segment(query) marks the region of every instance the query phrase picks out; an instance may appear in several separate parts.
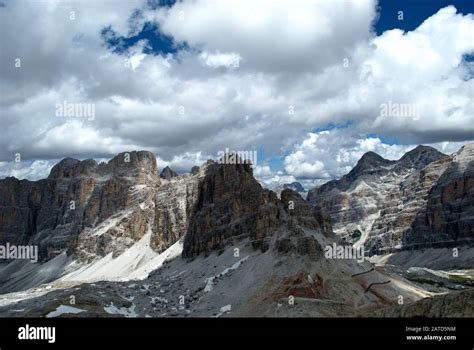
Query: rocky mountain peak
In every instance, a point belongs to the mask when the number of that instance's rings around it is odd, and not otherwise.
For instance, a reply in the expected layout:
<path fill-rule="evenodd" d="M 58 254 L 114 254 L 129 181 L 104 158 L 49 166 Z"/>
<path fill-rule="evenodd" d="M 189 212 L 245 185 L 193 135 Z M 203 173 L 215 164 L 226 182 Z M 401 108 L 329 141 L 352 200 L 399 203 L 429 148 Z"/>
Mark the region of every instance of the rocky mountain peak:
<path fill-rule="evenodd" d="M 440 152 L 434 148 L 429 146 L 420 145 L 415 148 L 411 150 L 401 157 L 397 162 L 397 167 L 420 169 L 433 162 L 441 159 L 447 157 L 446 155 Z"/>
<path fill-rule="evenodd" d="M 104 173 L 127 172 L 134 170 L 152 175 L 157 175 L 157 169 L 156 158 L 152 152 L 144 151 L 132 151 L 130 152 L 124 152 L 119 154 L 113 158 L 107 163 L 103 163 L 99 164 L 93 159 L 80 160 L 68 157 L 63 159 L 52 168 L 50 173 L 47 179 L 55 179 L 72 178 L 83 175 L 86 176 L 91 176 L 96 172 Z"/>
<path fill-rule="evenodd" d="M 225 153 L 221 156 L 217 162 L 219 164 L 227 164 L 232 165 L 239 164 L 244 165 L 246 169 L 252 173 L 253 173 L 252 164 L 252 160 L 247 158 L 243 158 L 238 152 L 228 152 L 230 153 Z M 207 160 L 209 161 L 207 162 L 211 161 L 213 160 Z"/>
<path fill-rule="evenodd" d="M 293 182 L 291 183 L 287 183 L 283 185 L 283 189 L 290 189 L 296 192 L 303 192 L 305 191 L 301 183 L 297 182 Z"/>
<path fill-rule="evenodd" d="M 280 199 L 281 198 L 281 194 L 284 190 L 288 189 L 296 192 L 300 195 L 305 199 L 307 194 L 307 193 L 301 183 L 297 182 L 293 182 L 291 183 L 286 183 L 275 188 L 273 190 L 277 195 Z"/>
<path fill-rule="evenodd" d="M 371 173 L 371 172 L 381 170 L 386 167 L 393 165 L 395 161 L 388 160 L 382 157 L 375 152 L 369 151 L 364 154 L 357 163 L 356 165 L 347 176 L 352 180 L 364 174 Z"/>
<path fill-rule="evenodd" d="M 474 176 L 474 145 L 468 144 L 450 157 L 429 146 L 419 146 L 408 152 L 397 161 L 387 161 L 373 153 L 365 154 L 352 171 L 338 180 L 333 180 L 319 187 L 312 189 L 308 195 L 308 201 L 314 205 L 319 204 L 331 218 L 335 232 L 344 238 L 358 237 L 362 237 L 360 243 L 372 254 L 381 254 L 410 248 L 445 247 L 451 244 L 462 244 L 471 240 L 474 215 L 471 209 L 473 180 Z"/>
<path fill-rule="evenodd" d="M 205 175 L 200 182 L 198 188 L 198 197 L 189 221 L 188 229 L 184 240 L 183 251 L 183 256 L 189 258 L 224 246 L 228 240 L 235 236 L 250 237 L 256 244 L 264 238 L 268 231 L 279 225 L 279 211 L 283 209 L 278 200 L 275 193 L 262 188 L 252 174 L 252 170 L 250 164 L 221 164 L 208 161 L 205 165 Z"/>
<path fill-rule="evenodd" d="M 168 180 L 174 177 L 176 177 L 179 175 L 168 166 L 166 166 L 161 172 L 160 174 L 160 178 L 166 179 Z"/>
<path fill-rule="evenodd" d="M 194 175 L 185 174 L 170 181 L 157 181 L 155 156 L 147 152 L 121 153 L 108 163 L 98 164 L 90 160 L 65 159 L 52 170 L 52 180 L 32 182 L 10 178 L 0 181 L 0 242 L 17 242 L 38 244 L 46 265 L 17 269 L 18 263 L 0 273 L 0 291 L 24 290 L 47 282 L 54 287 L 81 282 L 74 294 L 87 296 L 87 305 L 91 305 L 90 295 L 94 296 L 93 312 L 110 310 L 111 300 L 118 307 L 136 307 L 137 315 L 181 315 L 189 309 L 193 316 L 222 314 L 222 305 L 232 305 L 235 315 L 270 314 L 266 312 L 293 312 L 293 307 L 283 309 L 290 294 L 302 305 L 306 302 L 314 316 L 346 315 L 362 309 L 369 310 L 395 303 L 401 294 L 406 301 L 417 300 L 424 291 L 379 266 L 375 268 L 367 261 L 330 259 L 325 256 L 323 247 L 341 242 L 334 234 L 330 215 L 339 228 L 347 229 L 356 242 L 377 252 L 400 242 L 416 248 L 431 236 L 446 232 L 462 239 L 472 237 L 472 176 L 449 157 L 444 161 L 432 163 L 419 172 L 394 174 L 393 163 L 370 151 L 358 164 L 362 177 L 351 183 L 346 175 L 343 185 L 336 183 L 317 194 L 315 207 L 292 188 L 282 189 L 280 201 L 275 193 L 263 188 L 253 176 L 251 164 L 225 164 L 209 161 L 193 170 Z M 45 315 L 64 300 L 58 293 L 43 298 L 41 306 L 36 299 L 33 306 Z M 414 239 L 401 230 L 413 223 L 413 214 L 427 227 L 416 226 Z M 176 295 L 185 295 L 190 307 L 186 310 L 178 308 Z M 459 157 L 468 157 L 474 149 L 467 147 L 458 152 Z M 421 212 L 422 200 L 429 191 L 428 205 Z M 32 307 L 15 306 L 14 314 Z M 407 210 L 399 206 L 401 199 L 405 200 Z M 90 169 L 96 171 L 90 176 L 82 176 Z M 69 298 L 70 289 L 59 292 Z M 162 173 L 173 174 L 173 170 L 164 168 Z M 74 181 L 63 181 L 61 177 L 72 177 Z M 77 271 L 63 270 L 77 265 Z M 293 182 L 289 187 L 303 188 Z M 134 278 L 133 284 L 124 280 Z M 69 207 L 71 199 L 76 207 Z M 121 281 L 103 283 L 98 281 Z"/>
<path fill-rule="evenodd" d="M 183 254 L 184 258 L 191 258 L 202 253 L 208 254 L 211 250 L 219 250 L 235 240 L 250 239 L 253 248 L 265 251 L 271 247 L 269 236 L 285 227 L 292 232 L 304 235 L 303 227 L 326 235 L 332 232 L 331 224 L 329 218 L 321 213 L 320 208 L 314 208 L 302 198 L 299 193 L 290 189 L 284 189 L 281 193 L 281 201 L 275 192 L 263 188 L 253 176 L 251 164 L 222 164 L 211 162 L 201 169 L 205 172 L 198 186 L 198 194 L 193 211 L 190 216 L 188 228 L 184 239 Z M 306 242 L 304 237 L 299 238 Z"/>
<path fill-rule="evenodd" d="M 157 174 L 157 166 L 156 159 L 155 155 L 151 152 L 147 151 L 134 151 L 130 152 L 123 152 L 119 154 L 109 161 L 107 165 L 115 169 L 127 169 L 132 168 L 144 172 L 151 174 Z"/>
<path fill-rule="evenodd" d="M 364 153 L 358 162 L 359 163 L 365 165 L 374 164 L 378 164 L 387 162 L 387 160 L 378 154 L 372 151 L 367 151 L 369 152 Z"/>
<path fill-rule="evenodd" d="M 461 147 L 459 151 L 453 154 L 452 157 L 455 162 L 471 162 L 474 158 L 474 142 L 472 143 L 468 143 Z"/>
<path fill-rule="evenodd" d="M 66 158 L 62 160 L 52 168 L 48 177 L 50 179 L 72 178 L 81 175 L 87 175 L 91 174 L 98 165 L 96 161 L 92 159 L 88 159 L 83 161 L 71 158 Z"/>

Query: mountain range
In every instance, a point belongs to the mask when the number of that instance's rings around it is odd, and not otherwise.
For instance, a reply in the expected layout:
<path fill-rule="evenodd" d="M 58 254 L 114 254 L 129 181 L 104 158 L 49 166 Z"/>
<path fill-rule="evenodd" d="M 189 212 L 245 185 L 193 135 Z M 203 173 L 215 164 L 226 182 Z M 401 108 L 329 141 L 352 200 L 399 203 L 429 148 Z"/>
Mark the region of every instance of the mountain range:
<path fill-rule="evenodd" d="M 432 248 L 454 248 L 464 246 L 471 246 L 474 233 L 474 144 L 467 144 L 454 154 L 448 156 L 431 147 L 419 146 L 407 153 L 397 161 L 387 160 L 372 152 L 366 153 L 349 173 L 338 180 L 331 181 L 309 191 L 307 200 L 314 205 L 318 204 L 330 216 L 335 232 L 344 239 L 355 244 L 363 244 L 368 255 L 383 255 L 389 253 L 413 250 L 420 251 Z M 451 263 L 442 267 L 454 267 L 460 262 L 452 259 Z M 437 261 L 428 258 L 423 265 L 428 266 Z"/>
<path fill-rule="evenodd" d="M 430 147 L 420 145 L 396 161 L 387 160 L 372 152 L 366 153 L 346 176 L 310 190 L 305 200 L 301 186 L 290 184 L 275 192 L 264 188 L 254 177 L 251 164 L 224 164 L 210 160 L 188 173 L 179 175 L 169 168 L 158 171 L 155 155 L 146 151 L 123 152 L 106 163 L 68 158 L 55 165 L 47 179 L 36 181 L 21 180 L 11 177 L 0 180 L 0 245 L 37 246 L 39 254 L 39 263 L 17 259 L 0 263 L 0 315 L 9 317 L 22 316 L 123 316 L 127 317 L 194 316 L 371 316 L 474 316 L 472 293 L 474 198 L 474 144 L 467 144 L 454 155 L 445 155 Z M 346 256 L 328 256 L 329 246 L 346 252 L 360 248 L 367 258 L 357 259 Z"/>

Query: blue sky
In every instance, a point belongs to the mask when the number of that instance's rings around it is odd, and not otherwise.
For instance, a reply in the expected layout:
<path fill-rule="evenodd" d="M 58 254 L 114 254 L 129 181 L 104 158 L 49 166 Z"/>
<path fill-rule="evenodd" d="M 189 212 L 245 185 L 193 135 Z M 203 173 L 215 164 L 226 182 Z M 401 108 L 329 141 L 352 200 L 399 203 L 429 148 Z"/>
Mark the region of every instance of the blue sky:
<path fill-rule="evenodd" d="M 387 30 L 398 28 L 408 31 L 412 30 L 419 26 L 423 21 L 435 13 L 440 9 L 449 5 L 454 5 L 458 11 L 464 14 L 473 13 L 474 11 L 474 3 L 470 0 L 385 0 L 379 0 L 380 14 L 379 20 L 376 22 L 375 27 L 377 34 L 380 34 Z M 398 12 L 403 10 L 403 21 L 398 20 Z"/>

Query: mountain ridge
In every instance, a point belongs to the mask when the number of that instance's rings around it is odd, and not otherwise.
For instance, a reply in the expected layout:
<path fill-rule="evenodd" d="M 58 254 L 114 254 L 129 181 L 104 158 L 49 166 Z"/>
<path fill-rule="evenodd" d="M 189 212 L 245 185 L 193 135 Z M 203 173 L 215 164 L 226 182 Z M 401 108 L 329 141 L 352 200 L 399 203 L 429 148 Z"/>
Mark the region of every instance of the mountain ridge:
<path fill-rule="evenodd" d="M 472 166 L 474 158 L 473 153 L 469 152 L 473 147 L 473 143 L 468 143 L 450 157 L 429 146 L 421 145 L 411 150 L 395 161 L 388 161 L 373 153 L 366 153 L 351 171 L 338 180 L 334 180 L 310 190 L 307 198 L 310 203 L 320 205 L 331 218 L 336 232 L 347 241 L 358 244 L 364 244 L 369 255 L 384 254 L 411 247 L 420 248 L 435 246 L 444 247 L 440 242 L 444 241 L 446 247 L 463 243 L 458 238 L 459 232 L 466 242 L 474 235 L 472 230 L 474 220 L 469 206 L 474 202 Z M 438 202 L 436 211 L 425 207 L 433 207 L 432 201 L 441 182 L 445 182 L 447 187 L 454 186 L 458 189 L 456 196 L 446 200 L 442 211 Z M 441 219 L 458 215 L 463 212 L 466 218 L 461 222 L 457 219 Z M 450 208 L 446 203 L 463 202 L 456 208 Z M 459 172 L 454 171 L 459 165 L 464 169 Z M 460 184 L 464 190 L 459 191 L 460 186 L 455 184 Z M 449 222 L 456 222 L 456 228 Z M 456 178 L 462 178 L 462 184 Z M 449 236 L 442 232 L 450 232 Z M 359 243 L 354 242 L 360 237 Z M 436 227 L 433 222 L 439 222 Z M 465 226 L 458 227 L 460 223 Z"/>
<path fill-rule="evenodd" d="M 428 275 L 428 279 L 435 278 L 440 285 L 427 287 L 406 271 L 374 264 L 364 257 L 328 255 L 328 247 L 340 247 L 344 251 L 356 248 L 339 233 L 340 222 L 331 220 L 331 210 L 337 202 L 310 203 L 292 189 L 282 189 L 280 196 L 262 187 L 255 178 L 250 164 L 222 164 L 209 160 L 191 172 L 166 179 L 160 178 L 151 154 L 126 152 L 101 165 L 88 161 L 66 160 L 52 172 L 55 176 L 32 183 L 11 178 L 0 181 L 1 226 L 0 243 L 9 241 L 26 220 L 27 231 L 18 242 L 40 244 L 44 259 L 38 264 L 16 261 L 0 265 L 0 292 L 5 293 L 0 306 L 0 315 L 45 316 L 64 305 L 72 289 L 77 298 L 76 306 L 84 311 L 81 316 L 104 316 L 121 314 L 127 317 L 200 316 L 315 316 L 319 317 L 352 316 L 392 307 L 397 311 L 400 295 L 409 305 L 432 296 L 449 288 L 462 288 L 445 277 Z M 409 194 L 428 193 L 433 180 L 441 177 L 448 166 L 456 177 L 457 188 L 473 186 L 465 176 L 471 154 L 469 145 L 460 153 L 456 163 L 445 157 L 418 171 L 407 169 L 400 175 L 391 164 L 384 174 L 396 182 L 384 190 L 405 188 L 404 200 L 410 200 Z M 364 167 L 359 178 L 347 188 L 357 189 L 362 210 L 370 207 L 370 201 L 378 195 L 381 189 L 371 188 L 369 180 L 381 172 L 372 165 L 388 162 L 370 154 L 361 162 Z M 455 200 L 461 211 L 470 212 L 463 207 L 463 191 L 452 191 L 451 175 L 446 182 L 440 182 L 439 195 L 425 215 L 435 215 L 441 204 Z M 405 217 L 390 206 L 377 210 L 370 224 L 375 229 L 387 227 L 387 218 Z M 388 241 L 373 241 L 372 248 L 381 249 L 398 241 L 383 231 L 380 237 L 389 237 Z M 462 305 L 455 305 L 456 299 L 449 298 L 455 310 L 465 307 L 469 300 L 462 297 Z M 399 197 L 383 198 L 382 202 L 398 204 Z M 371 242 L 370 231 L 365 231 L 360 238 Z M 75 210 L 69 208 L 71 198 L 76 200 Z M 356 210 L 355 214 L 367 214 Z"/>

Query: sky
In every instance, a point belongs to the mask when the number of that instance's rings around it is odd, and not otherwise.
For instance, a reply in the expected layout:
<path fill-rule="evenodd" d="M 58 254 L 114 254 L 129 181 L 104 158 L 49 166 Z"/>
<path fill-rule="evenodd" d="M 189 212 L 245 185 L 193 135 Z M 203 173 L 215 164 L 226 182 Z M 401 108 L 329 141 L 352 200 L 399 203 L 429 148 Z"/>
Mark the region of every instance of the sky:
<path fill-rule="evenodd" d="M 474 2 L 470 0 L 292 0 L 199 0 L 174 2 L 161 0 L 92 1 L 0 0 L 0 179 L 9 176 L 33 180 L 46 177 L 52 165 L 63 157 L 109 159 L 121 151 L 148 150 L 155 153 L 159 167 L 169 166 L 179 172 L 184 172 L 227 149 L 235 151 L 257 151 L 258 159 L 253 172 L 264 186 L 272 188 L 288 182 L 300 181 L 307 189 L 348 173 L 365 151 L 373 151 L 389 159 L 397 159 L 418 144 L 432 145 L 444 153 L 456 152 L 464 143 L 474 140 Z"/>

